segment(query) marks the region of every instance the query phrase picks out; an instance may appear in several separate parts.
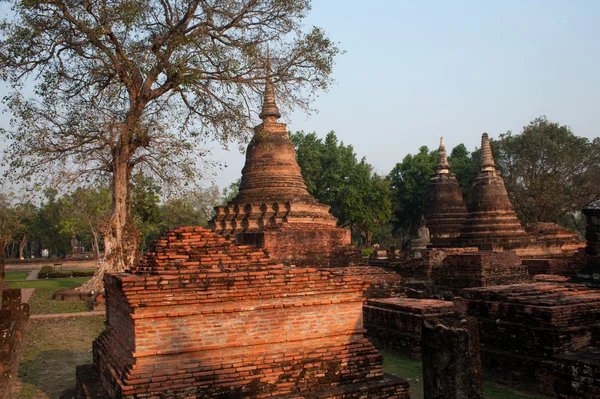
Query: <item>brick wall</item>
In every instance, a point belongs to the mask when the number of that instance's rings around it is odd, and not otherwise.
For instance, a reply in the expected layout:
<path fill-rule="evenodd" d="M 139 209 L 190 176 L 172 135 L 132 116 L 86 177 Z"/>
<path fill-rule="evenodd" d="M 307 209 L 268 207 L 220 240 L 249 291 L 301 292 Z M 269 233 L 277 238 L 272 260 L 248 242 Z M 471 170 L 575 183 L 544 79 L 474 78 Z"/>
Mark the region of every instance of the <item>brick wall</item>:
<path fill-rule="evenodd" d="M 385 299 L 369 299 L 364 307 L 364 323 L 367 330 L 367 335 L 377 346 L 391 350 L 416 359 L 421 358 L 421 342 L 423 321 L 434 323 L 454 317 L 454 307 L 453 302 L 427 299 L 395 298 L 387 298 Z"/>
<path fill-rule="evenodd" d="M 94 343 L 94 361 L 108 394 L 116 397 L 137 398 L 158 395 L 171 397 L 226 398 L 259 398 L 312 392 L 319 398 L 358 398 L 361 390 L 370 389 L 374 397 L 407 397 L 408 385 L 404 380 L 383 380 L 382 357 L 364 336 L 362 317 L 363 291 L 367 286 L 358 276 L 337 274 L 333 271 L 320 271 L 315 268 L 293 268 L 274 263 L 264 252 L 248 246 L 235 246 L 230 241 L 202 229 L 177 229 L 160 239 L 134 270 L 135 274 L 124 273 L 105 276 L 107 316 L 107 328 Z M 340 396 L 330 389 L 345 386 L 345 396 Z"/>
<path fill-rule="evenodd" d="M 568 398 L 591 398 L 600 383 L 599 373 L 600 355 L 592 349 L 600 344 L 600 291 L 586 289 L 585 285 L 544 282 L 540 283 L 466 289 L 461 294 L 466 305 L 468 315 L 475 317 L 479 320 L 482 358 L 484 369 L 488 376 L 499 381 L 512 384 L 522 384 L 526 387 L 550 395 Z"/>

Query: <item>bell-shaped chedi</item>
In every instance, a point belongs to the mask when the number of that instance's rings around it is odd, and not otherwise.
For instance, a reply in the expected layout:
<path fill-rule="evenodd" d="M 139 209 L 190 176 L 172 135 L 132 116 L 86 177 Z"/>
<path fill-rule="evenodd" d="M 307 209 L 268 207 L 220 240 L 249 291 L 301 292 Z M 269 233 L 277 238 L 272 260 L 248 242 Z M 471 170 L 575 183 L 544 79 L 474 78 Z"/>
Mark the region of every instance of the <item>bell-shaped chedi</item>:
<path fill-rule="evenodd" d="M 287 263 L 302 263 L 303 259 L 311 259 L 313 265 L 331 265 L 329 260 L 333 254 L 345 251 L 351 243 L 350 232 L 336 227 L 337 219 L 329 213 L 330 207 L 321 203 L 309 194 L 296 159 L 296 153 L 288 134 L 286 124 L 277 122 L 281 115 L 277 107 L 269 63 L 267 62 L 266 72 L 267 74 L 262 111 L 259 116 L 264 122 L 254 128 L 254 135 L 248 146 L 238 195 L 226 205 L 215 207 L 216 216 L 208 223 L 212 230 L 220 234 L 235 236 L 238 243 L 254 244 L 267 249 L 273 257 Z"/>
<path fill-rule="evenodd" d="M 460 186 L 454 174 L 450 173 L 450 166 L 448 163 L 443 137 L 440 140 L 440 146 L 438 152 L 438 163 L 436 167 L 436 173 L 431 179 L 426 194 L 422 212 L 430 233 L 430 238 L 433 245 L 438 247 L 451 245 L 452 240 L 459 236 L 461 229 L 467 218 L 468 214 L 463 198 Z"/>
<path fill-rule="evenodd" d="M 496 167 L 492 154 L 488 134 L 483 132 L 481 148 L 481 168 L 474 181 L 471 198 L 468 208 L 469 215 L 456 242 L 462 246 L 473 246 L 484 248 L 509 250 L 528 246 L 532 240 L 524 230 L 517 217 L 506 190 L 503 179 Z"/>

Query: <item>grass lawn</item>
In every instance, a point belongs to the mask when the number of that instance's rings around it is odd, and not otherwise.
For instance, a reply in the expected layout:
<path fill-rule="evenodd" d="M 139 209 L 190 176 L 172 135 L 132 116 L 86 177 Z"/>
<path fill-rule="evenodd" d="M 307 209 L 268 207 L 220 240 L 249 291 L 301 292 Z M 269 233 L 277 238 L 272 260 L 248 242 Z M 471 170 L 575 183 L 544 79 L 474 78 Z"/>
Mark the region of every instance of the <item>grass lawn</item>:
<path fill-rule="evenodd" d="M 75 386 L 75 365 L 92 363 L 92 342 L 104 328 L 104 317 L 100 316 L 88 317 L 43 319 L 31 320 L 29 332 L 26 340 L 23 358 L 18 373 L 18 377 L 10 397 L 11 399 L 58 398 L 61 391 Z"/>
<path fill-rule="evenodd" d="M 72 302 L 62 301 L 56 301 L 52 299 L 54 292 L 66 288 L 73 288 L 79 286 L 89 279 L 89 277 L 80 277 L 76 278 L 54 279 L 33 280 L 16 282 L 7 282 L 11 288 L 35 288 L 35 292 L 29 301 L 31 312 L 33 314 L 45 314 L 68 313 L 89 311 L 86 301 L 76 301 Z"/>
<path fill-rule="evenodd" d="M 48 314 L 65 313 L 84 312 L 92 310 L 88 306 L 86 301 L 56 301 L 51 298 L 57 290 L 53 288 L 42 288 L 40 289 L 36 289 L 33 295 L 29 301 L 30 309 L 31 314 Z"/>
<path fill-rule="evenodd" d="M 423 391 L 422 370 L 422 365 L 421 361 L 411 359 L 388 352 L 380 350 L 384 357 L 384 372 L 395 375 L 399 377 L 407 379 L 410 383 L 411 399 L 424 399 Z M 531 399 L 530 397 L 517 394 L 497 386 L 492 382 L 484 382 L 484 397 L 487 399 Z"/>
<path fill-rule="evenodd" d="M 86 281 L 90 279 L 90 277 L 74 277 L 76 278 L 53 279 L 33 280 L 13 282 L 7 282 L 11 288 L 37 288 L 53 289 L 56 291 L 60 289 L 67 288 L 73 288 L 81 285 Z"/>
<path fill-rule="evenodd" d="M 28 272 L 17 271 L 13 271 L 11 272 L 5 272 L 5 280 L 9 281 L 10 280 L 25 280 L 29 274 Z"/>

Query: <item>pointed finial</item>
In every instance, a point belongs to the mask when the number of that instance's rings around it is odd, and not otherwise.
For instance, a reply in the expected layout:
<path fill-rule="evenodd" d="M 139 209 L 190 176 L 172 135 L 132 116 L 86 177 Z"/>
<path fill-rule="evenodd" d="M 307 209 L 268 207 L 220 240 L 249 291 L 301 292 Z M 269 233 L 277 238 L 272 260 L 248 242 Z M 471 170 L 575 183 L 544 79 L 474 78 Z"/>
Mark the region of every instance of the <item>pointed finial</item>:
<path fill-rule="evenodd" d="M 491 149 L 489 138 L 487 133 L 483 133 L 481 143 L 481 171 L 495 171 L 496 169 Z"/>
<path fill-rule="evenodd" d="M 262 110 L 259 117 L 265 121 L 274 122 L 281 117 L 281 115 L 276 104 L 274 90 L 272 80 L 272 72 L 270 62 L 270 52 L 267 47 L 267 57 L 265 65 L 265 70 L 266 80 L 265 87 Z"/>
<path fill-rule="evenodd" d="M 438 163 L 435 168 L 437 173 L 440 174 L 448 174 L 450 166 L 449 166 L 447 158 L 445 146 L 443 137 L 441 137 L 440 140 L 440 145 L 438 151 Z"/>

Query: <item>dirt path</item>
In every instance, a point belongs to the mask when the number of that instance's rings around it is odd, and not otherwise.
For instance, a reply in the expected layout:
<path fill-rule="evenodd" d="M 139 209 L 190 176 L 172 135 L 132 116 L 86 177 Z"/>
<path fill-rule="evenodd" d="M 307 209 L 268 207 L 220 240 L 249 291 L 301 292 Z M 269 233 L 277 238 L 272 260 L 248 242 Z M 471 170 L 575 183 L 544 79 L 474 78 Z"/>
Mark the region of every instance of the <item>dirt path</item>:
<path fill-rule="evenodd" d="M 32 270 L 27 277 L 26 280 L 37 280 L 38 278 L 38 276 L 39 270 Z"/>

